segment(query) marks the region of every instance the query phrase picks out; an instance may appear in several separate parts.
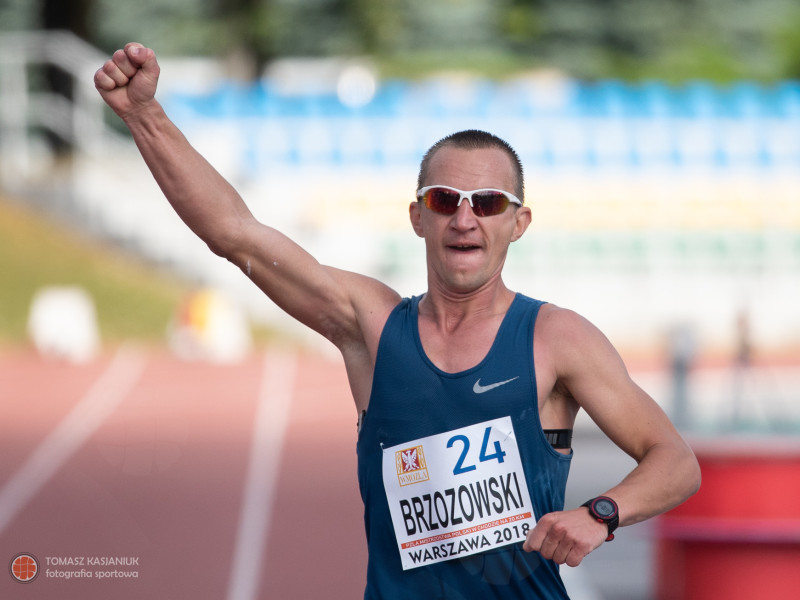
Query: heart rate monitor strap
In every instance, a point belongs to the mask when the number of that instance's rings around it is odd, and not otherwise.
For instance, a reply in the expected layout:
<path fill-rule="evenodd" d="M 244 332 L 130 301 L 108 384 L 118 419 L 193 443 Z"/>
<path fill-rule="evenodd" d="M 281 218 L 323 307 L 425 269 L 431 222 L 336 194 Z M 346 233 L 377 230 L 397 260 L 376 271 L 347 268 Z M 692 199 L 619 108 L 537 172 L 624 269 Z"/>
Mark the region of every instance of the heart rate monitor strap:
<path fill-rule="evenodd" d="M 545 429 L 543 432 L 548 442 L 555 449 L 570 449 L 573 431 L 572 429 Z"/>

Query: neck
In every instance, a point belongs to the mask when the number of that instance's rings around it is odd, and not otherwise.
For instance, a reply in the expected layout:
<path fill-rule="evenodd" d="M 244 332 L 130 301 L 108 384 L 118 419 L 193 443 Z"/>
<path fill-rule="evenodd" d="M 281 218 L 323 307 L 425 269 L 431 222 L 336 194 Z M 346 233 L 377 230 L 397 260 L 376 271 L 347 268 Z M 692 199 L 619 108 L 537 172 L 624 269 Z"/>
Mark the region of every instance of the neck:
<path fill-rule="evenodd" d="M 437 286 L 429 285 L 428 291 L 421 301 L 419 307 L 420 315 L 436 323 L 438 330 L 451 331 L 475 317 L 483 319 L 490 316 L 504 315 L 513 300 L 515 293 L 507 288 L 501 280 L 497 280 L 476 290 L 464 292 L 443 289 Z"/>

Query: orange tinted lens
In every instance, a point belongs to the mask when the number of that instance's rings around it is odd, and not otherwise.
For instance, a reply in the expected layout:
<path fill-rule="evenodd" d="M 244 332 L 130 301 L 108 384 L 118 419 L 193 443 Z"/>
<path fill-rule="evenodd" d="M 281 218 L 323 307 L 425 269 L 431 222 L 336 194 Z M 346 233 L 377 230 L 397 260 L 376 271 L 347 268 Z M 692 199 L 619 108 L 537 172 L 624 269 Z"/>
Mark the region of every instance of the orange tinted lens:
<path fill-rule="evenodd" d="M 500 191 L 483 191 L 472 194 L 472 204 L 475 215 L 481 217 L 498 215 L 505 211 L 509 203 L 508 197 Z"/>
<path fill-rule="evenodd" d="M 446 215 L 451 215 L 455 213 L 458 207 L 460 197 L 459 193 L 445 188 L 432 188 L 424 194 L 423 199 L 426 207 L 435 212 Z"/>

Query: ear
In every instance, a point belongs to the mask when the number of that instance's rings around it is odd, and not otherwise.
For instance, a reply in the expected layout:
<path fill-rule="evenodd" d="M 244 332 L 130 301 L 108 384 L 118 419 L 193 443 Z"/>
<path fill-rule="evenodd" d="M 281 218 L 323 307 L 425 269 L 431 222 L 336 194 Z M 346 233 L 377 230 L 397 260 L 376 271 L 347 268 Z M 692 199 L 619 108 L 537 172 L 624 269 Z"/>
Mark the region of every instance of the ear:
<path fill-rule="evenodd" d="M 409 206 L 409 215 L 412 226 L 418 237 L 424 237 L 422 223 L 421 224 L 422 212 L 419 201 L 412 201 Z"/>
<path fill-rule="evenodd" d="M 514 232 L 513 230 L 511 241 L 514 242 L 520 239 L 532 221 L 532 214 L 531 209 L 527 206 L 521 206 L 516 210 Z"/>

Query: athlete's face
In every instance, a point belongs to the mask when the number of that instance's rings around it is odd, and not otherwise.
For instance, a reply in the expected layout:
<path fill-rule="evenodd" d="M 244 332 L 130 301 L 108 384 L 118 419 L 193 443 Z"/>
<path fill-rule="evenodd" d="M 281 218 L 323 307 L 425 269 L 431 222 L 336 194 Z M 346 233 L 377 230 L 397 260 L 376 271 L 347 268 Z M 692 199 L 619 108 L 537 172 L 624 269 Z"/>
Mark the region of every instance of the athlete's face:
<path fill-rule="evenodd" d="M 417 235 L 425 239 L 429 286 L 441 286 L 443 290 L 460 294 L 474 292 L 491 282 L 500 278 L 509 244 L 519 239 L 531 222 L 531 212 L 528 207 L 511 204 L 502 214 L 480 218 L 476 216 L 465 199 L 453 215 L 443 215 L 431 211 L 420 202 L 412 202 L 410 209 L 411 222 Z M 422 185 L 445 185 L 466 191 L 487 188 L 499 189 L 513 192 L 515 178 L 511 159 L 501 150 L 496 148 L 473 150 L 444 147 L 432 157 L 427 178 Z"/>

